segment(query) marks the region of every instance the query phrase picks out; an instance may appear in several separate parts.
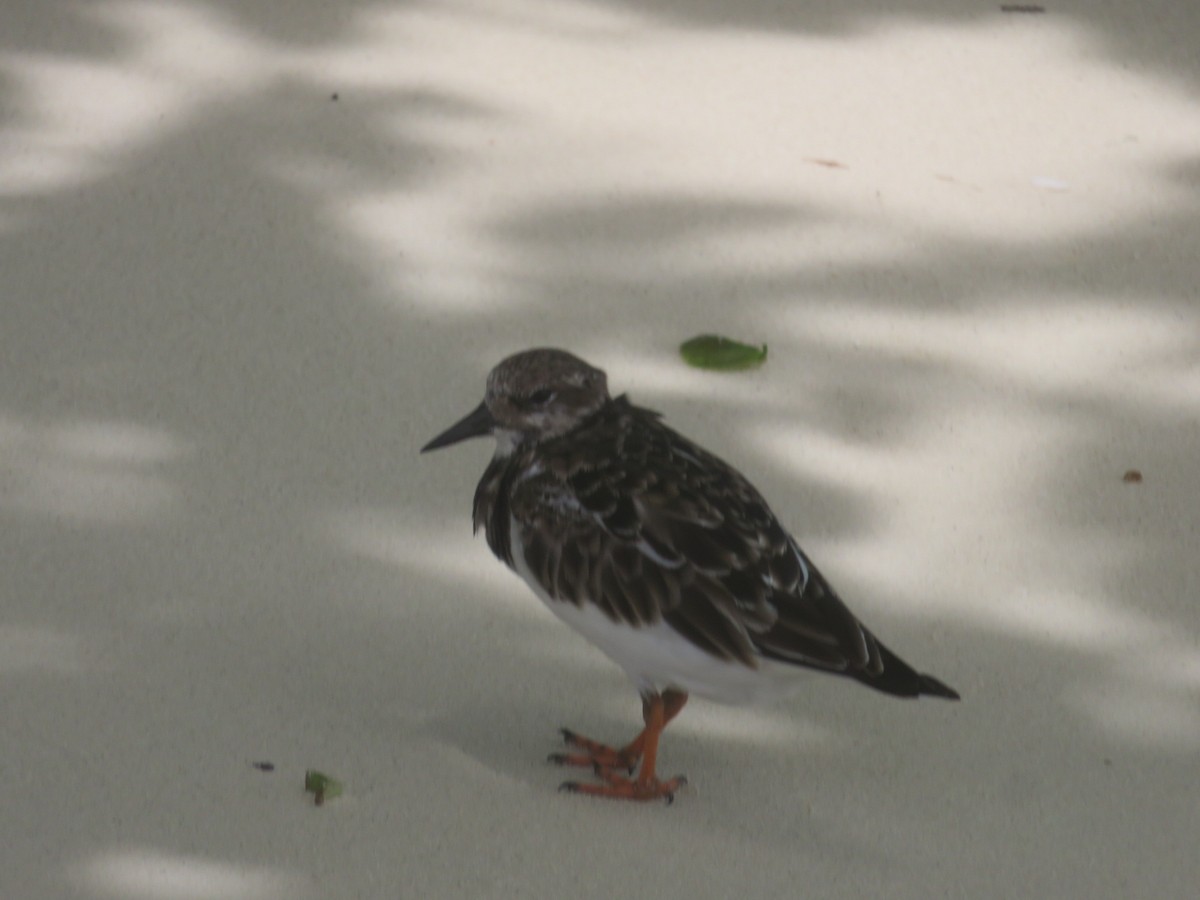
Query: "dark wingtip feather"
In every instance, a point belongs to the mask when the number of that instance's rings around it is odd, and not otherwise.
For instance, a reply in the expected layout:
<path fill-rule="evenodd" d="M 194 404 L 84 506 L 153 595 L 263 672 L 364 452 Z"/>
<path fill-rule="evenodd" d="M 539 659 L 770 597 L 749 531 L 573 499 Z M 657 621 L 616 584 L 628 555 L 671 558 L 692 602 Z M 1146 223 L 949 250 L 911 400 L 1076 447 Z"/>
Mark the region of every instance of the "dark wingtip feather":
<path fill-rule="evenodd" d="M 885 693 L 904 698 L 914 698 L 920 696 L 932 696 L 952 700 L 959 700 L 960 696 L 956 691 L 932 675 L 919 673 L 887 647 L 876 641 L 876 645 L 882 665 L 882 670 L 875 673 L 861 670 L 846 673 L 860 682 Z"/>
<path fill-rule="evenodd" d="M 961 699 L 957 691 L 930 675 L 921 673 L 919 677 L 919 693 L 922 695 L 934 696 L 956 701 Z"/>

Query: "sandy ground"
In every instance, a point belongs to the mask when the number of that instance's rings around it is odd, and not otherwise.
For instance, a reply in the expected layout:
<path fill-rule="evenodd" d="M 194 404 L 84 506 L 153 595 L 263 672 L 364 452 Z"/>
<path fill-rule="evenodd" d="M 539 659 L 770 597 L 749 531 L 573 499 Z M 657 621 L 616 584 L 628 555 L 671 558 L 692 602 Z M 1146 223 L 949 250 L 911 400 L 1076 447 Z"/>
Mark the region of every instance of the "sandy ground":
<path fill-rule="evenodd" d="M 1049 1 L 1045 15 L 1002 14 L 997 3 L 464 0 L 445 3 L 24 0 L 0 14 L 0 566 L 0 896 L 8 898 L 783 897 L 1192 897 L 1200 880 L 1200 303 L 1200 4 Z M 564 773 L 544 762 L 562 725 L 621 740 L 640 724 L 637 698 L 618 670 L 543 610 L 470 533 L 470 496 L 491 449 L 481 442 L 426 458 L 416 448 L 479 401 L 484 373 L 505 353 L 544 343 L 570 348 L 609 370 L 611 383 L 746 470 L 858 613 L 900 653 L 963 691 L 962 704 L 897 702 L 835 679 L 810 677 L 796 698 L 759 710 L 691 704 L 662 745 L 663 769 L 693 781 L 671 808 L 592 801 L 555 792 Z M 684 368 L 676 344 L 704 330 L 770 342 L 769 364 L 755 373 L 723 377 Z M 309 766 L 344 779 L 347 795 L 318 810 L 301 790 Z"/>

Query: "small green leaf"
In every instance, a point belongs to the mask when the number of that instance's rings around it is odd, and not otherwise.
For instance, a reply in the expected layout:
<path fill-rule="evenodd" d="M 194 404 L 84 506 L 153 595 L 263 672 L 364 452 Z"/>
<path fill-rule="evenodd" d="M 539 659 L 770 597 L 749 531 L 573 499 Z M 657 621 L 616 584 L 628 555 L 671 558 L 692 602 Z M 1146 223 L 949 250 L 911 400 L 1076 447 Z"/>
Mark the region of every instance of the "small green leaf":
<path fill-rule="evenodd" d="M 693 367 L 727 371 L 747 369 L 759 366 L 767 359 L 767 345 L 753 346 L 716 335 L 701 335 L 684 342 L 680 347 L 680 352 L 684 360 Z"/>
<path fill-rule="evenodd" d="M 325 801 L 341 795 L 343 791 L 342 783 L 316 770 L 307 770 L 305 774 L 305 792 L 313 793 L 315 804 L 320 807 Z"/>

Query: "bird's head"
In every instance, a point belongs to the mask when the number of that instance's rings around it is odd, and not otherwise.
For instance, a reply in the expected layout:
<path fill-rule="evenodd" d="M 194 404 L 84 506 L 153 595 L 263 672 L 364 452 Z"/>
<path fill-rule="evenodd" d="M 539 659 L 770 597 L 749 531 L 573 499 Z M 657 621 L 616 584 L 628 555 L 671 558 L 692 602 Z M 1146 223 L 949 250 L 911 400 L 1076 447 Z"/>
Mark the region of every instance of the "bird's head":
<path fill-rule="evenodd" d="M 424 446 L 421 453 L 442 448 L 469 438 L 491 434 L 496 437 L 500 453 L 510 452 L 517 447 L 534 444 L 568 433 L 603 407 L 609 400 L 605 373 L 566 351 L 540 347 L 515 354 L 501 361 L 488 375 L 484 400 L 476 409 Z"/>

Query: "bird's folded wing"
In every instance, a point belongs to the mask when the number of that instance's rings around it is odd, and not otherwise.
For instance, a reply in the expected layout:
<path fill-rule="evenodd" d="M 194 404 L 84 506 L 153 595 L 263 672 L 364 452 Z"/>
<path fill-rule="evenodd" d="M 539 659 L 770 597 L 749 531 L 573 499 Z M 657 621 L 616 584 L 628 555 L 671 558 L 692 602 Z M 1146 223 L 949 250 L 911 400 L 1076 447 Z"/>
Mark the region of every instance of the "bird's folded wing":
<path fill-rule="evenodd" d="M 756 667 L 763 656 L 837 672 L 868 671 L 879 662 L 875 642 L 790 538 L 755 489 L 729 466 L 672 432 L 668 432 L 678 446 L 655 450 L 674 454 L 686 464 L 663 467 L 641 464 L 627 453 L 598 455 L 618 463 L 576 467 L 572 472 L 545 473 L 515 486 L 511 511 L 520 530 L 526 564 L 550 597 L 575 604 L 593 603 L 612 619 L 637 627 L 663 621 L 714 656 Z"/>

